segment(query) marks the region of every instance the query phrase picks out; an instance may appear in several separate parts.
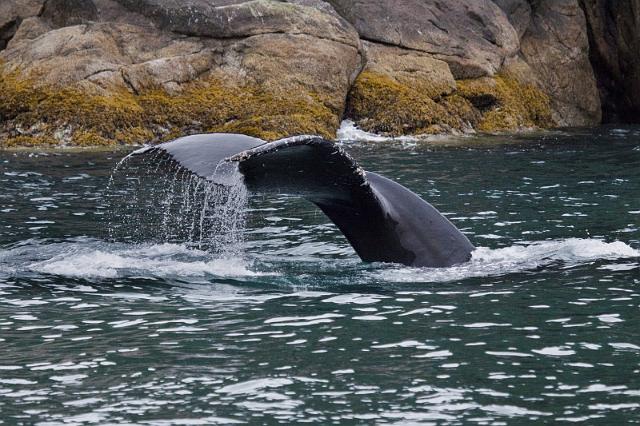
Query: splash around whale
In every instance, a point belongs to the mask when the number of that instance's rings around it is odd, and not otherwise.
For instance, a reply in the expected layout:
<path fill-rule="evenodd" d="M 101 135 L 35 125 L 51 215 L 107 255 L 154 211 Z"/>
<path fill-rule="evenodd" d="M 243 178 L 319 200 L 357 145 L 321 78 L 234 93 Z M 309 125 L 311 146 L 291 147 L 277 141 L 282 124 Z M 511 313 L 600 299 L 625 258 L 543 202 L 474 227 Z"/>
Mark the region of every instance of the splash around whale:
<path fill-rule="evenodd" d="M 184 137 L 159 145 L 134 151 L 133 156 L 154 155 L 161 161 L 167 161 L 199 177 L 221 185 L 228 185 L 223 171 L 227 165 L 241 172 L 248 191 L 263 193 L 284 193 L 300 196 L 314 204 L 338 227 L 363 261 L 397 263 L 409 266 L 438 268 L 452 266 L 468 262 L 475 248 L 468 239 L 434 207 L 403 186 L 378 174 L 365 171 L 340 147 L 317 136 L 298 136 L 268 143 L 260 139 L 238 134 L 204 134 Z"/>

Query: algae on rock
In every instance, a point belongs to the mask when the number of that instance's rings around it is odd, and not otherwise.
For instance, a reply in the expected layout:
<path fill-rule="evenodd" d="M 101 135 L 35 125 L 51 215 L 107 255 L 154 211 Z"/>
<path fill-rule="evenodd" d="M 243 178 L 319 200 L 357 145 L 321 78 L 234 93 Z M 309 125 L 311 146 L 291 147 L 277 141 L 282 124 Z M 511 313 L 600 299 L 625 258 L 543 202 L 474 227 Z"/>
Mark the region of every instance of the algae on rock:
<path fill-rule="evenodd" d="M 123 89 L 106 94 L 88 93 L 80 87 L 37 86 L 33 81 L 21 77 L 18 71 L 0 73 L 0 133 L 5 133 L 4 146 L 45 145 L 59 145 L 82 146 L 115 144 L 138 144 L 164 141 L 181 135 L 204 132 L 236 132 L 271 140 L 295 134 L 311 133 L 333 138 L 340 112 L 331 110 L 318 93 L 281 93 L 266 90 L 256 85 L 232 85 L 215 78 L 198 81 L 187 85 L 180 93 L 172 94 L 161 88 L 151 89 L 135 94 Z"/>
<path fill-rule="evenodd" d="M 600 123 L 600 103 L 589 57 L 587 23 L 579 1 L 480 0 L 471 4 L 416 0 L 355 2 L 338 0 L 260 0 L 190 1 L 188 7 L 173 0 L 0 0 L 0 53 L 0 146 L 37 145 L 94 145 L 154 143 L 197 132 L 238 132 L 271 140 L 306 132 L 333 138 L 342 118 L 352 118 L 364 130 L 391 135 L 507 131 L 532 128 Z M 594 9 L 584 6 L 594 23 Z"/>
<path fill-rule="evenodd" d="M 485 78 L 474 80 L 462 80 L 457 82 L 458 89 L 457 94 L 470 101 L 481 113 L 481 118 L 477 125 L 477 129 L 484 132 L 494 132 L 534 128 L 549 128 L 555 125 L 552 114 L 550 98 L 538 88 L 529 84 L 522 84 L 513 77 L 502 75 L 498 75 L 492 78 Z"/>
<path fill-rule="evenodd" d="M 548 128 L 554 126 L 549 97 L 533 85 L 522 84 L 514 78 L 501 75 L 470 80 L 458 80 L 454 92 L 440 96 L 433 96 L 433 91 L 418 84 L 410 86 L 399 83 L 386 76 L 365 70 L 358 78 L 353 86 L 349 97 L 348 114 L 363 130 L 393 136 L 440 133 L 446 131 L 468 132 L 474 129 L 486 132 L 493 132 L 534 128 Z"/>
<path fill-rule="evenodd" d="M 348 104 L 347 114 L 365 131 L 394 136 L 409 134 L 436 133 L 438 129 L 432 127 L 445 125 L 453 128 L 460 127 L 461 123 L 457 122 L 455 117 L 451 116 L 446 109 L 428 96 L 430 90 L 417 87 L 409 87 L 393 80 L 388 76 L 365 70 L 357 79 L 350 93 Z"/>
<path fill-rule="evenodd" d="M 241 133 L 269 140 L 296 134 L 317 134 L 329 139 L 334 137 L 341 111 L 336 111 L 319 93 L 283 93 L 256 85 L 230 84 L 214 77 L 187 84 L 180 93 L 169 93 L 163 88 L 148 89 L 136 94 L 123 89 L 106 94 L 88 93 L 80 86 L 40 86 L 20 76 L 18 71 L 0 72 L 0 132 L 6 135 L 2 144 L 7 147 L 41 145 L 98 146 L 113 144 L 138 144 L 165 141 L 182 135 L 203 132 Z M 471 80 L 458 80 L 454 92 L 437 95 L 431 83 L 406 85 L 384 74 L 364 70 L 356 80 L 349 95 L 347 113 L 364 130 L 388 135 L 431 134 L 455 131 L 463 132 L 475 129 L 487 132 L 514 130 L 525 128 L 547 128 L 553 126 L 549 98 L 534 86 L 521 84 L 514 78 L 502 75 Z"/>
<path fill-rule="evenodd" d="M 91 15 L 79 14 L 69 21 L 73 4 L 66 2 L 47 2 L 48 12 L 23 20 L 6 48 L 0 52 L 0 145 L 21 144 L 87 145 L 152 143 L 198 132 L 240 132 L 270 140 L 302 133 L 314 133 L 332 139 L 339 125 L 349 87 L 362 66 L 360 43 L 356 30 L 330 8 L 315 7 L 313 1 L 283 3 L 275 0 L 243 1 L 217 6 L 203 2 L 186 9 L 173 3 L 146 12 L 157 2 L 99 1 L 76 2 L 78 7 L 93 6 Z M 199 28 L 206 33 L 193 32 L 196 21 L 179 19 L 185 11 L 202 18 Z M 232 14 L 234 25 L 230 27 L 227 14 Z"/>

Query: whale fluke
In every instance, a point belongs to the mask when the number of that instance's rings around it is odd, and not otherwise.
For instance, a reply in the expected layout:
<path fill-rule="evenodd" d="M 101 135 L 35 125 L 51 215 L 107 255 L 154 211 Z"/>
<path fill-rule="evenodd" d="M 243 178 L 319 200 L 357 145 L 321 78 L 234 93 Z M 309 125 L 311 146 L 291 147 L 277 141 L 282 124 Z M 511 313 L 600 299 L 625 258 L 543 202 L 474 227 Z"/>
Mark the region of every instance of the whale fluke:
<path fill-rule="evenodd" d="M 181 167 L 202 178 L 208 179 L 214 176 L 219 164 L 228 158 L 238 153 L 265 144 L 264 140 L 244 135 L 220 133 L 216 134 L 201 134 L 183 137 L 159 145 L 143 148 L 130 154 L 136 156 L 160 152 L 166 154 Z"/>
<path fill-rule="evenodd" d="M 403 186 L 375 173 L 365 172 L 340 146 L 316 136 L 300 136 L 267 143 L 258 139 L 240 135 L 211 134 L 190 136 L 153 147 L 149 151 L 164 152 L 183 168 L 203 178 L 212 179 L 221 163 L 236 163 L 248 189 L 254 192 L 296 194 L 317 205 L 340 229 L 363 261 L 370 262 L 389 262 L 421 267 L 447 267 L 469 261 L 474 247 L 466 237 L 431 205 Z"/>

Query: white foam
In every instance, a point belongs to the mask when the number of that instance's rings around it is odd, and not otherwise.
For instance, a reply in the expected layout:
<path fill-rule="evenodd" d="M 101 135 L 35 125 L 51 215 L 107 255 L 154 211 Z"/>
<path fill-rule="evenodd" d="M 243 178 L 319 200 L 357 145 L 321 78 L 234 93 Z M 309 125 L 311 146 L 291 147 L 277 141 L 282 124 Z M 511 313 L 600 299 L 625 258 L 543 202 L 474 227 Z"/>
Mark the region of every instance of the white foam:
<path fill-rule="evenodd" d="M 430 134 L 423 134 L 407 136 L 390 137 L 368 132 L 361 129 L 351 120 L 343 120 L 337 132 L 337 141 L 362 142 L 399 142 L 406 147 L 413 147 L 420 142 L 425 142 L 448 141 L 455 137 L 459 137 L 465 135 L 459 133 L 434 135 Z"/>
<path fill-rule="evenodd" d="M 341 318 L 345 315 L 337 314 L 332 314 L 330 313 L 317 316 L 303 317 L 281 317 L 271 318 L 265 321 L 265 324 L 271 324 L 275 326 L 305 326 L 330 323 L 334 322 L 334 318 Z"/>
<path fill-rule="evenodd" d="M 106 242 L 88 239 L 80 239 L 73 241 L 53 244 L 32 240 L 18 246 L 0 251 L 0 273 L 9 275 L 33 272 L 79 278 L 112 278 L 135 277 L 165 278 L 252 277 L 278 274 L 252 270 L 253 264 L 241 256 L 229 255 L 218 255 L 179 244 L 150 244 L 138 245 Z M 530 270 L 554 264 L 564 268 L 571 267 L 598 260 L 609 261 L 609 265 L 624 264 L 624 268 L 606 267 L 614 273 L 622 273 L 639 268 L 640 251 L 620 241 L 609 243 L 594 239 L 566 239 L 540 242 L 497 249 L 479 248 L 474 252 L 471 261 L 459 266 L 441 269 L 386 266 L 370 269 L 365 275 L 368 281 L 373 274 L 375 279 L 390 282 L 445 282 L 477 277 L 497 276 Z M 326 298 L 326 302 L 341 304 L 367 305 L 382 301 L 381 297 L 373 298 L 357 294 L 345 294 Z"/>
<path fill-rule="evenodd" d="M 358 128 L 354 122 L 350 120 L 344 120 L 337 132 L 337 139 L 341 141 L 373 142 L 386 142 L 391 141 L 414 142 L 420 141 L 424 137 L 414 136 L 389 137 L 367 132 Z"/>
<path fill-rule="evenodd" d="M 617 241 L 609 243 L 595 239 L 585 239 L 571 238 L 571 239 L 537 242 L 527 245 L 515 246 L 494 250 L 480 247 L 473 255 L 472 262 L 492 262 L 510 260 L 538 260 L 545 263 L 556 260 L 567 262 L 581 262 L 602 259 L 615 259 L 636 257 L 640 256 L 640 250 L 635 249 L 623 242 Z"/>
<path fill-rule="evenodd" d="M 364 305 L 375 304 L 389 297 L 378 295 L 349 294 L 343 294 L 335 296 L 323 300 L 323 302 L 333 303 L 341 305 L 347 304 Z"/>
<path fill-rule="evenodd" d="M 294 383 L 292 380 L 285 378 L 265 378 L 261 379 L 256 379 L 225 386 L 217 390 L 216 393 L 223 393 L 235 395 L 240 394 L 251 395 L 256 394 L 265 389 L 272 389 L 290 385 Z"/>
<path fill-rule="evenodd" d="M 576 353 L 575 351 L 570 349 L 566 347 L 547 347 L 540 349 L 531 351 L 535 353 L 541 355 L 552 356 L 566 356 L 575 355 Z"/>
<path fill-rule="evenodd" d="M 150 277 L 236 277 L 259 276 L 264 274 L 250 270 L 248 261 L 240 257 L 217 257 L 204 251 L 189 248 L 180 244 L 149 244 L 145 245 L 113 244 L 96 241 L 80 241 L 32 247 L 31 254 L 35 253 L 37 260 L 33 262 L 34 258 L 20 259 L 23 255 L 22 250 L 9 250 L 3 254 L 15 263 L 22 263 L 17 270 L 80 278 L 110 278 L 143 276 Z"/>
<path fill-rule="evenodd" d="M 337 139 L 343 141 L 353 141 L 376 142 L 383 142 L 393 140 L 393 138 L 387 137 L 382 136 L 367 132 L 358 128 L 353 121 L 349 120 L 344 120 L 341 125 L 337 132 Z"/>
<path fill-rule="evenodd" d="M 532 243 L 527 245 L 516 245 L 504 248 L 496 249 L 481 247 L 474 251 L 470 262 L 456 267 L 438 269 L 430 268 L 413 268 L 401 267 L 384 270 L 378 273 L 379 278 L 387 281 L 398 282 L 445 282 L 476 277 L 498 276 L 506 274 L 536 269 L 536 268 L 558 262 L 568 265 L 576 265 L 597 260 L 611 260 L 635 258 L 640 257 L 640 251 L 620 241 L 609 243 L 594 239 L 574 239 L 556 240 Z"/>

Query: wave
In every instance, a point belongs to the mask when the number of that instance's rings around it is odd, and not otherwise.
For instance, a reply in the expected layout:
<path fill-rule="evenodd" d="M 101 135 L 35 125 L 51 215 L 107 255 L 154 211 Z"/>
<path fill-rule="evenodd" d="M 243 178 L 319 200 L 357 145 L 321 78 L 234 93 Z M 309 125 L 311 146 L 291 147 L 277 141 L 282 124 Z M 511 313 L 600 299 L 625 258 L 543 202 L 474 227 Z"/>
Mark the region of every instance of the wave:
<path fill-rule="evenodd" d="M 344 120 L 337 132 L 337 140 L 341 141 L 360 142 L 388 142 L 393 141 L 414 144 L 420 141 L 426 140 L 432 137 L 431 135 L 415 136 L 411 136 L 389 137 L 367 132 L 358 128 L 354 122 L 350 120 Z"/>
<path fill-rule="evenodd" d="M 341 141 L 375 142 L 383 142 L 396 140 L 400 140 L 408 142 L 418 142 L 418 137 L 407 136 L 398 138 L 388 137 L 367 132 L 358 128 L 352 120 L 344 120 L 337 132 L 337 139 Z"/>
<path fill-rule="evenodd" d="M 361 129 L 351 120 L 343 120 L 337 132 L 337 140 L 341 142 L 399 142 L 402 146 L 410 148 L 415 146 L 421 142 L 435 142 L 450 141 L 462 137 L 467 137 L 470 135 L 458 134 L 440 134 L 436 135 L 428 134 L 424 134 L 408 136 L 399 136 L 395 137 L 385 136 L 373 133 L 367 132 Z"/>
<path fill-rule="evenodd" d="M 133 277 L 178 278 L 219 277 L 223 278 L 264 276 L 270 274 L 252 271 L 250 262 L 240 257 L 216 257 L 210 253 L 188 247 L 181 244 L 133 244 L 111 243 L 94 240 L 77 241 L 48 244 L 42 241 L 31 241 L 7 250 L 0 250 L 0 272 L 10 275 L 32 273 L 56 275 L 74 278 L 114 278 Z"/>
<path fill-rule="evenodd" d="M 634 263 L 621 270 L 640 268 L 640 251 L 620 241 L 608 243 L 597 239 L 581 239 L 574 238 L 570 239 L 537 242 L 495 249 L 480 247 L 475 250 L 470 262 L 462 265 L 444 269 L 399 267 L 387 269 L 376 273 L 376 278 L 384 281 L 395 282 L 446 282 L 481 277 L 500 276 L 509 274 L 536 270 L 536 269 L 558 263 L 565 267 L 571 267 L 590 262 L 601 260 L 635 259 Z"/>
<path fill-rule="evenodd" d="M 470 263 L 450 268 L 415 268 L 398 265 L 379 264 L 367 265 L 355 260 L 355 254 L 339 259 L 328 259 L 323 253 L 307 254 L 302 263 L 294 248 L 286 249 L 274 257 L 261 253 L 246 253 L 242 255 L 217 255 L 180 244 L 137 244 L 111 243 L 90 239 L 79 239 L 55 244 L 44 240 L 29 240 L 4 250 L 0 249 L 0 276 L 20 276 L 32 274 L 58 275 L 71 278 L 102 279 L 143 277 L 161 279 L 196 279 L 274 277 L 267 281 L 277 285 L 283 273 L 271 271 L 289 271 L 294 264 L 299 278 L 308 283 L 316 275 L 321 276 L 321 281 L 327 283 L 336 278 L 341 282 L 345 273 L 351 274 L 350 283 L 370 284 L 372 280 L 383 283 L 415 283 L 460 281 L 471 278 L 500 276 L 554 266 L 568 268 L 596 261 L 616 261 L 612 264 L 599 267 L 613 272 L 640 269 L 640 251 L 620 241 L 609 243 L 594 239 L 572 239 L 537 242 L 496 249 L 481 247 L 475 251 Z"/>

